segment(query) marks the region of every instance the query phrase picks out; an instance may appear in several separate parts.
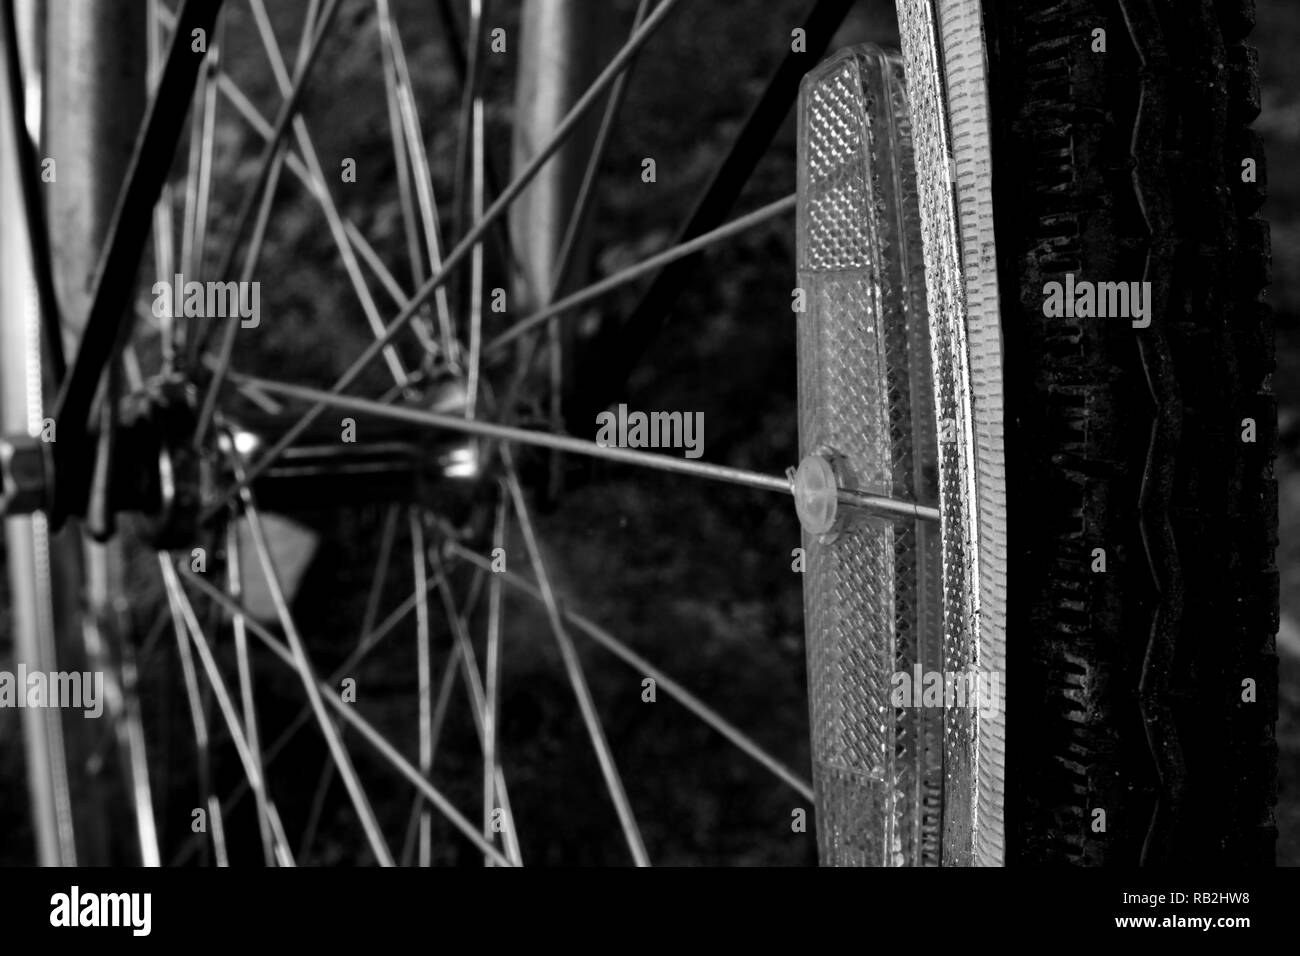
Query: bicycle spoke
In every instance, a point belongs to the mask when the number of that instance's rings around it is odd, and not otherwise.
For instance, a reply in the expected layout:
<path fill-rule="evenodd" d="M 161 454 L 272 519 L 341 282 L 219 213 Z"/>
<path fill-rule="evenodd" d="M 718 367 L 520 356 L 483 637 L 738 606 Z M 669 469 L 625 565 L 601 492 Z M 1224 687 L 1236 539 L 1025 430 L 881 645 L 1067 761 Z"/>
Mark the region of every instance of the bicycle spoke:
<path fill-rule="evenodd" d="M 390 137 L 398 187 L 398 199 L 412 280 L 417 287 L 424 281 L 421 246 L 412 210 L 414 205 L 410 168 L 408 164 L 405 140 L 406 134 L 402 119 L 395 66 L 393 61 L 394 27 L 386 0 L 376 0 L 376 9 Z"/>
<path fill-rule="evenodd" d="M 677 238 L 678 244 L 691 240 L 720 224 L 740 195 L 797 100 L 799 85 L 810 64 L 819 61 L 856 0 L 815 0 L 798 30 L 809 42 L 804 52 L 789 47 L 733 139 L 725 156 L 713 171 L 708 187 L 698 199 Z M 636 307 L 611 336 L 603 337 L 592 350 L 600 359 L 584 369 L 584 379 L 580 388 L 569 391 L 568 420 L 583 420 L 613 402 L 628 381 L 638 362 L 666 325 L 674 303 L 698 262 L 684 259 L 659 273 L 644 291 Z"/>
<path fill-rule="evenodd" d="M 444 261 L 442 269 L 418 290 L 408 305 L 388 326 L 383 335 L 371 343 L 331 387 L 330 394 L 336 395 L 353 383 L 387 344 L 411 321 L 419 307 L 439 288 L 488 228 L 498 219 L 577 126 L 582 117 L 613 81 L 629 64 L 634 55 L 681 0 L 665 0 L 611 61 L 560 123 L 547 141 L 456 246 Z M 247 469 L 241 483 L 253 480 L 275 461 L 328 406 L 319 402 L 314 405 Z M 229 489 L 205 510 L 203 517 L 211 517 L 238 493 L 238 485 Z"/>
<path fill-rule="evenodd" d="M 387 580 L 388 570 L 395 544 L 398 523 L 400 516 L 398 506 L 392 505 L 385 509 L 384 525 L 381 531 L 379 550 L 364 610 L 360 632 L 362 638 L 373 630 Z"/>
<path fill-rule="evenodd" d="M 175 199 L 170 184 L 164 184 L 159 202 L 155 205 L 154 234 L 154 266 L 158 275 L 174 275 L 176 271 L 174 266 L 175 256 L 172 233 L 174 223 L 172 205 Z M 164 310 L 164 315 L 156 320 L 160 323 L 162 370 L 164 374 L 169 374 L 174 370 L 178 344 L 176 319 L 168 314 L 171 310 Z"/>
<path fill-rule="evenodd" d="M 550 282 L 549 300 L 559 294 L 567 279 L 572 263 L 577 240 L 584 226 L 594 192 L 596 182 L 614 124 L 620 111 L 631 75 L 629 71 L 621 74 L 616 80 L 610 93 L 596 136 L 561 243 Z M 642 25 L 652 0 L 639 0 L 632 27 L 633 34 Z"/>
<path fill-rule="evenodd" d="M 426 778 L 431 774 L 433 754 L 431 731 L 432 664 L 431 659 L 429 610 L 427 598 L 428 578 L 424 548 L 424 532 L 417 509 L 413 506 L 409 512 L 409 531 L 411 538 L 412 568 L 417 598 L 416 613 L 417 649 L 419 769 Z M 430 808 L 422 800 L 418 825 L 419 867 L 429 867 L 432 860 L 432 820 Z M 445 587 L 445 579 L 439 575 L 440 587 Z"/>
<path fill-rule="evenodd" d="M 576 651 L 564 626 L 535 537 L 533 528 L 508 446 L 501 449 L 507 484 L 531 563 L 540 586 L 552 632 L 558 645 L 590 739 L 599 761 L 608 791 L 613 802 L 634 862 L 639 866 L 650 865 L 644 844 L 611 753 Z"/>
<path fill-rule="evenodd" d="M 153 662 L 153 655 L 162 639 L 162 635 L 167 629 L 170 617 L 169 613 L 158 613 L 141 643 L 137 660 L 142 666 L 142 670 L 148 670 Z M 165 585 L 160 591 L 158 596 L 165 596 Z M 143 604 L 152 603 L 152 597 L 147 600 L 140 601 Z"/>
<path fill-rule="evenodd" d="M 344 228 L 348 238 L 361 259 L 369 268 L 385 291 L 399 309 L 404 307 L 409 302 L 409 298 L 401 288 L 392 274 L 379 258 L 378 254 L 350 220 L 344 219 Z M 426 329 L 417 334 L 427 351 L 433 352 L 436 346 Z M 415 324 L 412 328 L 423 329 L 422 324 Z"/>
<path fill-rule="evenodd" d="M 559 315 L 672 262 L 687 257 L 711 245 L 754 227 L 768 220 L 791 211 L 795 208 L 796 196 L 790 195 L 719 227 L 688 242 L 668 249 L 542 308 L 526 318 L 520 320 L 490 341 L 485 348 L 486 353 L 493 353 L 526 332 Z"/>
<path fill-rule="evenodd" d="M 735 468 L 626 448 L 600 445 L 592 441 L 434 412 L 392 405 L 274 381 L 232 372 L 231 381 L 245 382 L 272 394 L 395 420 L 413 422 L 486 437 L 637 465 L 650 469 L 681 474 L 786 494 L 793 493 L 789 479 Z M 937 507 L 854 489 L 838 490 L 838 500 L 856 507 L 871 515 L 895 519 L 917 519 L 937 522 L 941 516 Z"/>
<path fill-rule="evenodd" d="M 265 861 L 269 866 L 275 859 L 274 845 L 269 821 L 268 802 L 265 790 L 265 770 L 261 760 L 261 749 L 252 680 L 252 669 L 248 649 L 246 622 L 242 614 L 231 615 L 244 726 L 251 755 L 256 767 L 258 779 L 263 785 L 253 787 L 260 836 L 262 841 Z M 232 521 L 227 524 L 226 538 L 227 588 L 233 600 L 242 603 L 242 569 L 240 563 L 240 540 L 237 523 Z"/>
<path fill-rule="evenodd" d="M 404 51 L 396 28 L 389 16 L 389 46 L 394 72 L 394 83 L 408 161 L 411 166 L 430 269 L 436 275 L 443 267 L 441 232 L 437 205 L 433 192 L 433 179 L 416 106 Z M 454 366 L 459 359 L 446 287 L 434 291 L 434 303 L 438 321 L 445 361 Z M 423 269 L 414 274 L 417 286 L 424 283 Z M 377 0 L 387 12 L 387 0 Z M 416 329 L 421 328 L 420 323 L 415 323 Z M 396 157 L 399 166 L 402 158 Z"/>
<path fill-rule="evenodd" d="M 366 263 L 399 309 L 404 308 L 409 300 L 391 273 L 384 265 L 373 247 L 350 219 L 343 218 L 344 231 L 356 252 Z M 275 134 L 272 125 L 261 114 L 229 75 L 222 73 L 217 80 L 219 89 L 236 111 L 265 142 Z M 285 148 L 285 162 L 288 168 L 311 195 L 319 200 L 319 183 L 311 174 L 297 152 L 291 148 Z"/>
<path fill-rule="evenodd" d="M 430 758 L 431 764 L 445 717 L 456 670 L 462 675 L 470 701 L 470 711 L 477 736 L 484 755 L 485 767 L 494 767 L 493 782 L 502 795 L 503 800 L 508 800 L 503 775 L 497 784 L 497 774 L 501 770 L 494 758 L 489 764 L 486 753 L 487 737 L 484 714 L 487 708 L 485 691 L 478 670 L 477 661 L 465 622 L 465 615 L 458 612 L 445 570 L 436 552 L 431 552 L 436 572 L 435 576 L 446 617 L 454 638 L 453 651 L 447 662 L 448 673 L 444 679 L 435 708 L 435 732 L 433 736 L 433 751 Z M 465 603 L 468 609 L 474 604 L 471 598 Z M 504 821 L 506 826 L 513 827 L 513 821 Z M 485 839 L 492 840 L 489 832 L 485 834 Z"/>
<path fill-rule="evenodd" d="M 138 671 L 134 648 L 129 640 L 119 641 L 118 651 L 120 656 L 119 668 L 122 700 L 119 718 L 127 759 L 127 775 L 129 780 L 142 866 L 155 867 L 162 865 L 147 756 L 147 750 L 138 692 Z"/>
<path fill-rule="evenodd" d="M 418 599 L 418 595 L 412 594 L 392 612 L 372 631 L 365 633 L 347 659 L 333 671 L 325 683 L 332 687 L 336 686 L 341 678 L 352 671 L 366 656 L 414 610 Z M 309 724 L 313 713 L 310 704 L 304 704 L 295 717 L 261 756 L 263 767 L 270 766 L 303 728 Z M 221 804 L 224 811 L 230 813 L 249 791 L 247 781 L 240 781 Z M 213 601 L 219 603 L 223 595 L 204 581 L 193 582 Z M 332 769 L 333 763 L 328 754 L 325 759 Z M 173 862 L 182 863 L 186 859 L 183 855 Z M 430 580 L 427 588 L 432 589 L 437 583 Z M 253 622 L 247 621 L 248 626 L 253 626 Z"/>
<path fill-rule="evenodd" d="M 311 176 L 318 184 L 317 197 L 345 268 L 366 318 L 377 336 L 383 334 L 384 324 L 362 274 L 351 244 L 348 240 L 332 195 L 326 186 L 326 180 L 313 142 L 310 137 L 305 118 L 298 112 L 290 119 L 299 152 Z M 275 39 L 263 0 L 249 0 L 256 24 L 282 96 L 289 97 L 294 89 L 294 81 L 290 78 Z M 390 347 L 385 350 L 385 356 L 395 381 L 399 384 L 405 384 L 407 377 L 395 350 Z M 300 73 L 304 68 L 301 62 L 297 68 Z"/>
<path fill-rule="evenodd" d="M 375 628 L 365 633 L 351 654 L 328 678 L 327 686 L 336 686 L 341 678 L 354 670 L 365 657 L 415 609 L 419 596 L 413 592 Z M 278 737 L 261 756 L 263 768 L 272 764 L 302 728 L 308 725 L 313 713 L 310 704 L 306 704 Z M 460 653 L 459 645 L 454 645 L 452 658 L 434 707 L 433 730 L 433 747 L 435 754 L 442 720 L 445 715 L 448 692 L 454 684 L 456 656 Z M 223 811 L 229 814 L 249 791 L 247 780 L 241 780 L 221 804 Z M 191 582 L 218 606 L 229 606 L 226 596 L 201 579 L 195 578 Z M 476 573 L 466 606 L 472 608 L 476 602 L 483 573 Z M 179 864 L 188 859 L 183 849 L 173 863 Z M 439 583 L 435 578 L 427 582 L 426 593 Z M 257 627 L 256 621 L 245 619 L 249 627 Z M 325 759 L 333 766 L 328 755 Z"/>
<path fill-rule="evenodd" d="M 193 447 L 200 448 L 212 419 L 225 375 L 229 368 L 240 323 L 228 318 L 224 327 L 220 345 L 213 367 L 214 374 L 205 390 L 192 440 Z M 261 194 L 257 214 L 245 255 L 244 264 L 239 276 L 239 282 L 244 283 L 251 281 L 267 230 L 283 163 L 284 149 L 277 149 L 272 161 L 265 188 Z"/>
<path fill-rule="evenodd" d="M 483 105 L 480 90 L 483 70 L 482 47 L 485 0 L 469 0 L 469 18 L 466 40 L 467 62 L 457 126 L 457 147 L 454 164 L 456 235 L 463 236 L 468 206 L 469 221 L 476 222 L 483 217 Z M 470 290 L 468 301 L 469 341 L 466 417 L 472 418 L 477 399 L 481 338 L 481 315 L 483 246 L 481 238 L 471 249 Z"/>
<path fill-rule="evenodd" d="M 451 694 L 457 683 L 456 678 L 460 670 L 460 664 L 463 647 L 459 642 L 454 642 L 446 660 L 437 695 L 433 704 L 430 724 L 431 748 L 431 764 L 436 758 L 443 725 L 449 708 Z M 430 581 L 431 587 L 436 586 L 439 582 L 435 579 Z"/>
<path fill-rule="evenodd" d="M 486 698 L 481 678 L 478 671 L 477 658 L 463 617 L 457 610 L 453 594 L 440 560 L 434 552 L 433 559 L 436 572 L 436 582 L 446 618 L 455 643 L 459 650 L 458 660 L 470 699 L 472 716 L 481 744 L 484 738 L 483 729 L 483 716 Z"/>
<path fill-rule="evenodd" d="M 216 269 L 216 275 L 227 276 L 232 269 L 241 234 L 255 203 L 259 208 L 258 228 L 251 240 L 245 258 L 245 272 L 251 271 L 257 259 L 272 196 L 276 189 L 283 164 L 285 131 L 298 119 L 298 105 L 306 80 L 338 5 L 338 0 L 326 0 L 327 5 L 321 17 L 320 29 L 313 31 L 313 22 L 304 23 L 295 75 L 287 89 L 281 82 L 282 103 L 270 136 L 266 140 L 257 165 L 258 173 L 239 208 L 223 255 Z M 198 448 L 205 434 L 234 344 L 239 324 L 228 320 L 224 327 L 218 365 L 206 390 L 193 443 Z M 191 340 L 188 352 L 191 363 L 197 360 L 214 325 L 209 324 L 200 335 L 196 334 Z M 278 46 L 271 42 L 277 58 L 273 62 L 280 63 Z"/>
<path fill-rule="evenodd" d="M 478 100 L 482 71 L 481 51 L 484 10 L 484 0 L 468 0 L 468 23 L 463 46 L 465 51 L 465 70 L 461 93 L 461 100 L 457 123 L 457 146 L 454 161 L 454 191 L 456 200 L 455 235 L 463 236 L 465 232 L 466 194 L 466 171 L 471 162 L 472 117 Z"/>
<path fill-rule="evenodd" d="M 141 865 L 152 868 L 161 864 L 157 827 L 139 694 L 138 669 L 134 644 L 127 636 L 130 626 L 123 609 L 112 602 L 101 603 L 92 629 L 87 622 L 88 651 L 104 672 L 104 695 L 109 727 L 92 747 L 87 763 L 98 763 L 111 740 L 116 740 L 133 813 Z M 106 593 L 105 583 L 87 575 L 92 584 L 90 590 L 101 596 Z"/>
<path fill-rule="evenodd" d="M 364 315 L 377 336 L 382 335 L 384 326 L 325 181 L 323 171 L 303 117 L 296 108 L 302 81 L 309 69 L 324 31 L 324 26 L 300 53 L 295 77 L 291 78 L 284 63 L 262 0 L 250 0 L 250 9 L 285 105 L 294 107 L 289 119 L 297 146 L 311 177 L 319 184 L 316 193 L 322 211 Z M 195 432 L 194 445 L 200 445 L 210 422 L 217 395 L 224 380 L 238 323 L 228 322 L 222 344 L 220 364 L 207 389 Z M 259 225 L 269 210 L 275 180 L 284 160 L 283 144 L 274 153 L 272 164 L 274 169 L 264 193 Z M 409 379 L 394 348 L 386 346 L 382 352 L 396 384 L 404 385 Z M 249 282 L 260 242 L 253 242 L 250 246 L 241 280 Z M 264 230 L 260 229 L 254 234 L 259 239 Z M 334 0 L 325 15 L 332 13 Z M 304 29 L 304 42 L 310 29 Z"/>
<path fill-rule="evenodd" d="M 127 343 L 122 350 L 123 365 L 128 377 L 128 384 L 131 390 L 137 390 L 143 386 L 144 378 L 136 350 L 132 343 Z M 277 414 L 282 410 L 280 405 L 268 397 L 247 386 L 240 385 L 236 388 L 243 396 L 263 410 L 271 414 Z M 155 318 L 146 306 L 136 306 L 136 319 L 158 327 L 159 335 L 165 337 L 170 327 L 169 320 Z M 215 356 L 203 355 L 203 364 L 214 371 L 218 364 Z M 166 364 L 166 354 L 164 353 L 164 372 L 171 371 L 172 366 Z M 161 274 L 169 274 L 165 271 Z"/>
<path fill-rule="evenodd" d="M 190 643 L 187 638 L 182 606 L 183 597 L 175 582 L 167 555 L 160 551 L 158 558 L 168 597 L 194 734 L 199 767 L 200 796 L 207 809 L 208 823 L 211 829 L 212 847 L 219 867 L 228 866 L 221 808 L 211 789 L 207 774 L 209 747 L 209 734 L 204 708 L 201 703 Z"/>
<path fill-rule="evenodd" d="M 143 386 L 144 378 L 138 355 L 133 345 L 129 343 L 122 348 L 121 362 L 122 370 L 126 378 L 127 390 L 134 391 L 139 389 Z"/>
<path fill-rule="evenodd" d="M 446 54 L 456 78 L 456 82 L 463 90 L 469 84 L 467 54 L 467 42 L 463 39 L 449 0 L 436 0 L 435 7 L 439 24 L 442 29 Z M 524 294 L 529 296 L 532 291 L 527 276 L 523 274 L 508 224 L 505 220 L 499 220 L 492 224 L 489 239 L 493 242 L 500 260 L 508 265 L 509 272 L 520 277 Z M 485 181 L 488 195 L 497 194 L 502 178 L 489 156 L 485 171 Z M 452 235 L 460 237 L 463 233 L 463 222 L 457 220 L 453 222 Z"/>
<path fill-rule="evenodd" d="M 435 553 L 434 558 L 439 594 L 447 622 L 459 651 L 457 658 L 470 700 L 470 711 L 481 747 L 484 741 L 483 724 L 483 713 L 485 706 L 485 696 L 482 681 L 478 671 L 477 658 L 463 617 L 457 610 L 453 594 L 441 563 Z"/>
<path fill-rule="evenodd" d="M 396 535 L 399 512 L 398 506 L 391 506 L 385 510 L 385 518 L 380 540 L 379 553 L 367 598 L 360 631 L 359 648 L 374 628 L 374 620 L 378 613 Z M 324 761 L 300 845 L 299 855 L 305 857 L 309 852 L 323 809 L 324 801 L 334 777 L 334 763 L 327 757 Z M 295 731 L 300 725 L 295 721 L 288 730 Z M 310 711 L 302 711 L 299 716 L 304 719 Z"/>
<path fill-rule="evenodd" d="M 483 830 L 485 839 L 491 839 L 491 820 L 496 807 L 497 727 L 497 713 L 499 690 L 501 638 L 502 594 L 500 583 L 494 574 L 489 577 L 489 586 L 485 673 L 485 694 L 483 728 Z M 505 518 L 507 503 L 504 493 L 499 495 L 493 530 L 492 542 L 493 550 L 504 547 Z M 490 563 L 486 570 L 491 574 Z M 485 865 L 490 865 L 490 861 L 485 860 Z M 510 817 L 507 809 L 505 816 Z"/>
<path fill-rule="evenodd" d="M 263 193 L 275 193 L 285 147 L 284 135 L 291 121 L 297 114 L 298 101 L 317 52 L 337 8 L 338 0 L 329 0 L 319 30 L 315 30 L 315 13 L 318 0 L 312 0 L 301 36 L 296 73 L 290 95 L 284 98 L 269 135 L 264 137 L 263 149 L 256 163 L 257 173 L 251 185 L 245 193 L 234 219 L 226 245 L 215 270 L 216 274 L 224 277 L 231 273 L 241 236 L 255 205 L 265 202 Z M 213 326 L 209 325 L 187 343 L 187 355 L 192 364 L 204 349 Z M 245 260 L 255 261 L 256 255 L 248 255 Z M 171 18 L 164 13 L 163 18 L 165 22 Z"/>
<path fill-rule="evenodd" d="M 308 816 L 300 842 L 298 854 L 300 859 L 308 859 L 323 811 L 325 801 L 335 775 L 335 765 L 328 755 L 322 760 L 322 767 L 314 793 Z"/>
<path fill-rule="evenodd" d="M 162 555 L 161 565 L 169 591 L 174 597 L 215 697 L 240 761 L 254 791 L 262 796 L 269 820 L 272 805 L 266 797 L 263 777 L 256 758 L 240 723 L 231 697 L 221 676 L 202 628 L 170 562 Z"/>
<path fill-rule="evenodd" d="M 518 839 L 513 810 L 510 803 L 502 767 L 498 764 L 495 768 L 494 779 L 497 793 L 500 799 L 503 818 L 503 841 L 505 845 L 506 855 L 514 866 L 523 866 L 521 849 Z M 495 861 L 489 860 L 487 865 L 495 865 Z"/>
<path fill-rule="evenodd" d="M 469 309 L 469 352 L 466 382 L 466 399 L 465 418 L 474 418 L 477 405 L 482 342 L 482 308 L 484 253 L 482 240 L 474 245 L 471 253 Z M 483 217 L 484 187 L 484 139 L 482 98 L 476 95 L 472 104 L 471 131 L 472 143 L 471 156 L 472 166 L 470 199 L 473 218 L 476 222 Z"/>
<path fill-rule="evenodd" d="M 182 271 L 190 275 L 202 274 L 206 238 L 215 141 L 216 111 L 216 88 L 213 81 L 220 69 L 221 41 L 223 20 L 218 19 L 203 70 L 199 75 L 197 94 L 201 107 L 194 111 L 191 135 L 191 148 L 187 181 L 195 186 L 187 191 L 183 224 L 181 257 Z"/>
<path fill-rule="evenodd" d="M 282 410 L 282 405 L 254 388 L 241 384 L 236 386 L 241 395 L 267 413 L 274 415 L 279 414 Z M 203 356 L 205 367 L 215 371 L 218 363 L 214 356 L 208 355 Z"/>
<path fill-rule="evenodd" d="M 369 802 L 339 736 L 338 729 L 328 714 L 304 644 L 292 619 L 261 522 L 260 514 L 248 489 L 243 488 L 241 496 L 251 538 L 265 577 L 268 593 L 292 652 L 292 658 L 310 702 L 316 719 L 361 822 L 373 852 L 382 866 L 391 866 L 393 861 Z M 237 473 L 243 469 L 233 453 L 230 458 Z M 331 691 L 325 699 L 335 702 Z"/>
<path fill-rule="evenodd" d="M 808 800 L 814 799 L 811 785 L 767 752 L 755 741 L 724 718 L 675 680 L 633 650 L 626 644 L 578 612 L 561 608 L 561 613 L 568 622 L 638 672 L 655 680 L 657 686 L 705 723 Z M 541 590 L 516 573 L 505 571 L 493 575 L 517 590 L 541 602 L 543 598 Z M 490 569 L 490 559 L 454 543 L 450 546 L 451 552 L 476 566 Z"/>
<path fill-rule="evenodd" d="M 320 698 L 327 703 L 349 724 L 399 773 L 420 790 L 441 813 L 477 847 L 487 853 L 500 865 L 512 865 L 510 861 L 482 838 L 473 824 L 460 814 L 441 792 L 419 773 L 418 769 L 402 756 L 391 743 L 351 707 L 338 699 L 328 684 L 321 682 L 316 688 Z M 298 670 L 293 650 L 272 635 L 269 630 L 250 617 L 248 623 L 250 632 L 256 636 L 287 666 Z M 211 599 L 233 613 L 239 609 L 225 594 L 214 588 L 183 564 L 177 568 L 189 581 L 201 590 Z"/>
<path fill-rule="evenodd" d="M 246 191 L 233 223 L 232 230 L 216 271 L 221 276 L 227 275 L 233 266 L 240 237 L 256 202 L 271 182 L 275 158 L 285 146 L 284 137 L 293 117 L 297 116 L 298 103 L 309 73 L 331 21 L 338 7 L 338 0 L 328 0 L 317 30 L 314 15 L 317 3 L 313 0 L 302 33 L 295 75 L 288 95 L 283 97 L 279 111 L 268 135 L 264 136 L 263 150 L 256 163 L 257 173 L 250 188 Z M 174 23 L 174 18 L 165 11 L 160 15 L 164 23 Z M 191 359 L 197 358 L 197 345 L 190 353 Z"/>
<path fill-rule="evenodd" d="M 378 644 L 385 637 L 413 611 L 419 598 L 413 593 L 376 628 L 364 636 L 350 655 L 330 676 L 327 683 L 334 687 L 342 677 L 352 671 Z M 311 706 L 307 703 L 299 712 L 277 739 L 268 747 L 262 758 L 265 765 L 270 765 L 302 728 L 309 724 L 312 714 Z M 247 791 L 241 786 L 235 788 L 222 804 L 229 813 Z M 437 582 L 430 581 L 427 588 L 432 589 Z"/>

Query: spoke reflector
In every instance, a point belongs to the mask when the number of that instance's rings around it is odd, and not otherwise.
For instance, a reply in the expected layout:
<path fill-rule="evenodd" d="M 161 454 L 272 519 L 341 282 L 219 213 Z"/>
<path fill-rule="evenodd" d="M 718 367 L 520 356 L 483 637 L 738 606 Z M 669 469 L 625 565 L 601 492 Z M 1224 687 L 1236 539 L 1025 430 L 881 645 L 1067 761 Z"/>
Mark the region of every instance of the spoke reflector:
<path fill-rule="evenodd" d="M 798 339 L 801 472 L 818 487 L 833 479 L 862 491 L 914 501 L 938 500 L 937 444 L 920 223 L 902 59 L 863 45 L 839 53 L 808 74 L 800 94 L 797 215 L 799 286 L 804 304 Z M 815 522 L 804 521 L 804 598 L 819 854 L 824 865 L 936 865 L 941 861 L 943 705 L 923 707 L 910 691 L 942 668 L 942 568 L 939 526 L 931 522 L 874 518 L 848 506 Z"/>

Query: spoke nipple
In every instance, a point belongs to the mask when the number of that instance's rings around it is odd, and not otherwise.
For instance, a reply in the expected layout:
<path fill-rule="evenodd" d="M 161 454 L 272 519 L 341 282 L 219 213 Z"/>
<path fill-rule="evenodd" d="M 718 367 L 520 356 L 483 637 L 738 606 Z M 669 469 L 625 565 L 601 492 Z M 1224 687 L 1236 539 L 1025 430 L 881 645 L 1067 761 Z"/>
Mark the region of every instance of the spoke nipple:
<path fill-rule="evenodd" d="M 803 529 L 810 534 L 819 536 L 829 534 L 835 526 L 838 515 L 839 482 L 828 454 L 816 452 L 802 459 L 797 469 L 788 470 L 787 475 L 791 480 L 796 511 Z"/>

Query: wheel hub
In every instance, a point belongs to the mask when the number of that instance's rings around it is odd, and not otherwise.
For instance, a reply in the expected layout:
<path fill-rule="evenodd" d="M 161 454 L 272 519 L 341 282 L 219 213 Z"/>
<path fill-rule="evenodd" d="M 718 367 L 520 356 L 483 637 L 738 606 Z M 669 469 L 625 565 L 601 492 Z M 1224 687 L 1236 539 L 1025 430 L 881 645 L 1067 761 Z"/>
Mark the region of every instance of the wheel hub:
<path fill-rule="evenodd" d="M 89 533 L 102 540 L 114 535 L 117 515 L 131 513 L 144 540 L 163 550 L 187 546 L 199 538 L 201 511 L 216 499 L 218 490 L 236 481 L 235 462 L 245 463 L 273 444 L 298 420 L 298 414 L 271 414 L 254 410 L 221 416 L 209 442 L 194 447 L 199 391 L 194 383 L 176 375 L 153 379 L 121 400 L 111 435 L 91 434 L 91 452 L 77 463 L 86 490 L 68 512 L 85 518 Z M 476 443 L 462 436 L 446 437 L 421 426 L 403 422 L 345 419 L 340 423 L 319 421 L 309 428 L 251 483 L 254 499 L 266 510 L 284 512 L 463 496 L 482 474 Z M 0 435 L 0 512 L 9 516 L 50 510 L 54 497 L 58 469 L 51 442 L 24 434 Z M 449 381 L 418 396 L 418 403 L 445 413 L 464 407 L 464 389 Z"/>

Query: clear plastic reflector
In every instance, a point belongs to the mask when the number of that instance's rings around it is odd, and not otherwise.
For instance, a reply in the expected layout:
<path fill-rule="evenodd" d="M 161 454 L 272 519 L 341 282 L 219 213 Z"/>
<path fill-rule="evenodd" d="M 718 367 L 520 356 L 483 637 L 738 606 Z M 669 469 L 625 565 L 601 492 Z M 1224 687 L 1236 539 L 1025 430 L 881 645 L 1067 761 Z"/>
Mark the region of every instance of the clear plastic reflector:
<path fill-rule="evenodd" d="M 798 316 L 800 456 L 825 456 L 843 485 L 924 503 L 938 501 L 937 445 L 918 203 L 902 59 L 869 45 L 843 51 L 817 67 L 804 81 L 799 102 L 798 271 L 806 311 Z M 855 517 L 851 506 L 845 507 L 825 534 L 803 533 L 807 559 L 804 594 L 819 854 L 824 865 L 938 865 L 941 851 L 944 711 L 913 694 L 926 675 L 942 671 L 941 532 L 936 523 Z"/>

